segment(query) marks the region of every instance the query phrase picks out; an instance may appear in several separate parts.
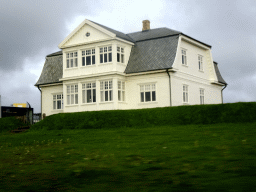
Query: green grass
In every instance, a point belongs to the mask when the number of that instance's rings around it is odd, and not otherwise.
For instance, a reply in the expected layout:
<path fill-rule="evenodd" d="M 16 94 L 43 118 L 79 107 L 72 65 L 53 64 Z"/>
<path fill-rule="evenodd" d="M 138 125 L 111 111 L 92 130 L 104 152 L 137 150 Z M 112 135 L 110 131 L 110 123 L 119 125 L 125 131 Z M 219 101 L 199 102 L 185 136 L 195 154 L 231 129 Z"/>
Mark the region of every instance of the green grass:
<path fill-rule="evenodd" d="M 0 134 L 0 191 L 100 191 L 198 191 L 253 191 L 256 187 L 256 144 L 255 140 L 256 132 L 256 122 L 249 123 L 230 123 L 199 125 L 159 126 L 155 126 L 136 128 L 126 128 L 59 130 L 31 130 L 24 133 L 16 134 L 4 133 Z"/>
<path fill-rule="evenodd" d="M 0 118 L 0 133 L 3 132 L 9 131 L 19 128 L 17 127 L 26 126 L 26 124 L 25 124 L 21 121 L 17 119 L 14 117 L 3 117 L 5 118 Z"/>
<path fill-rule="evenodd" d="M 69 113 L 57 114 L 46 117 L 44 120 L 34 125 L 32 128 L 37 130 L 44 129 L 48 130 L 59 129 L 57 130 L 66 129 L 89 129 L 110 128 L 131 127 L 140 127 L 169 126 L 180 125 L 203 124 L 228 123 L 233 123 L 256 122 L 256 102 L 249 102 L 247 103 L 234 103 L 230 104 L 208 105 L 181 106 L 175 107 L 155 108 L 149 109 L 127 110 L 94 111 L 88 112 Z"/>

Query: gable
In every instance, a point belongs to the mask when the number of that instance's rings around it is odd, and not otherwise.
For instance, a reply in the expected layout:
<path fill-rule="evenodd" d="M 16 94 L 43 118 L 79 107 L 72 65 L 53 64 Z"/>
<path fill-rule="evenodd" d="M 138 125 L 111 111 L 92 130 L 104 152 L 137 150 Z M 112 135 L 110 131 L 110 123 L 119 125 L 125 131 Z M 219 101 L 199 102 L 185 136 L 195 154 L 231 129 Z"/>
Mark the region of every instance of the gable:
<path fill-rule="evenodd" d="M 68 39 L 61 47 L 63 48 L 65 47 L 69 47 L 78 45 L 91 43 L 105 40 L 113 38 L 110 35 L 103 32 L 98 29 L 87 24 L 85 24 L 70 37 Z M 89 34 L 89 36 L 87 35 L 85 34 Z"/>

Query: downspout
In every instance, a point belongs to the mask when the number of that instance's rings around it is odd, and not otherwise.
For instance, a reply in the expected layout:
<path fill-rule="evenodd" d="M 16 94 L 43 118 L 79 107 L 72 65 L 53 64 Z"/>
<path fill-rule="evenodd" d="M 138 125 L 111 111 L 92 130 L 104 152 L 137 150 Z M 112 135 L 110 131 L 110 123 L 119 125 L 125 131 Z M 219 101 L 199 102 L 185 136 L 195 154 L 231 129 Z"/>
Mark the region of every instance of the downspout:
<path fill-rule="evenodd" d="M 226 83 L 224 87 L 221 91 L 222 103 L 223 105 L 223 91 L 227 86 L 227 85 Z"/>
<path fill-rule="evenodd" d="M 167 74 L 169 78 L 169 85 L 170 99 L 170 106 L 172 106 L 171 92 L 171 79 L 168 69 L 166 69 Z M 170 67 L 170 69 L 171 69 L 171 68 Z"/>
<path fill-rule="evenodd" d="M 41 94 L 41 121 L 42 119 L 42 92 L 40 88 L 39 89 L 39 84 L 37 87 Z"/>

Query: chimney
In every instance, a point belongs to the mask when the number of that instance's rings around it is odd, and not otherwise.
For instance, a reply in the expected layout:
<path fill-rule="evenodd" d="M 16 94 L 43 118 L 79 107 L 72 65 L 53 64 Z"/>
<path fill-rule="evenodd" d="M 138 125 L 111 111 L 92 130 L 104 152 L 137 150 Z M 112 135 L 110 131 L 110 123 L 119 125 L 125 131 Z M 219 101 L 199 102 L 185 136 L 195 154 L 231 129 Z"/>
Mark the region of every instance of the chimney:
<path fill-rule="evenodd" d="M 150 30 L 150 21 L 148 20 L 144 20 L 142 21 L 143 25 L 142 31 Z"/>

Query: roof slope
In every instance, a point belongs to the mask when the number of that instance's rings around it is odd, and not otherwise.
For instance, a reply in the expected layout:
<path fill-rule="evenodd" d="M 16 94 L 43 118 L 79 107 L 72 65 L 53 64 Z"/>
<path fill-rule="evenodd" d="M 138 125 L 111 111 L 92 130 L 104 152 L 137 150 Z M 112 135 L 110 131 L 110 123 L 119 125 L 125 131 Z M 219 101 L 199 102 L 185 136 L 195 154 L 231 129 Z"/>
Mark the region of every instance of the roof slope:
<path fill-rule="evenodd" d="M 45 63 L 41 74 L 39 79 L 35 85 L 36 86 L 40 85 L 53 83 L 57 83 L 62 82 L 58 80 L 61 78 L 62 78 L 63 72 L 63 64 L 62 51 L 60 51 L 49 55 L 47 55 Z"/>
<path fill-rule="evenodd" d="M 177 35 L 173 36 L 162 38 L 155 39 L 144 41 L 137 42 L 132 49 L 129 60 L 128 64 L 125 70 L 125 73 L 133 73 L 149 71 L 163 69 L 171 68 L 175 59 L 178 42 L 179 37 L 180 36 Z M 144 39 L 143 37 L 140 39 Z"/>
<path fill-rule="evenodd" d="M 227 84 L 221 75 L 221 74 L 218 68 L 218 64 L 215 62 L 214 61 L 214 66 L 215 70 L 218 80 L 218 82 L 222 83 L 226 85 L 227 85 Z"/>

